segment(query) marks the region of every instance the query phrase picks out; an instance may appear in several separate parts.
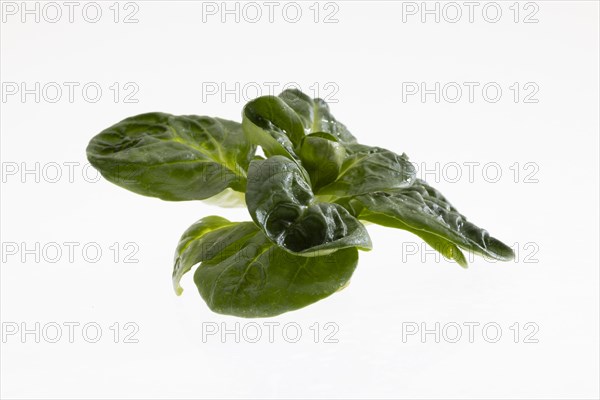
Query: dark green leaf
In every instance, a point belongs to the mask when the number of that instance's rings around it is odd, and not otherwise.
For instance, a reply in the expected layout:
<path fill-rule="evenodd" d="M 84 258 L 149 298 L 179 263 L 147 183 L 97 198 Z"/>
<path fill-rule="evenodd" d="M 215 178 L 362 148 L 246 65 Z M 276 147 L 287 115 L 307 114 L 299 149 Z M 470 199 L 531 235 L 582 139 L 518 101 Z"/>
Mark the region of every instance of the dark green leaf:
<path fill-rule="evenodd" d="M 301 118 L 305 134 L 320 132 L 328 133 L 335 137 L 341 143 L 345 145 L 349 144 L 356 143 L 356 139 L 348 130 L 345 125 L 336 120 L 331 113 L 328 104 L 320 98 L 312 99 L 297 89 L 289 89 L 282 92 L 279 97 L 285 101 Z"/>
<path fill-rule="evenodd" d="M 202 261 L 211 259 L 218 255 L 222 256 L 232 249 L 218 247 L 216 244 L 234 243 L 243 239 L 246 235 L 254 234 L 258 228 L 252 223 L 242 224 L 231 222 L 224 218 L 217 216 L 209 216 L 198 221 L 187 229 L 180 239 L 176 250 L 173 274 L 173 285 L 176 292 L 179 296 L 183 290 L 180 285 L 181 277 L 186 273 L 196 264 Z"/>
<path fill-rule="evenodd" d="M 372 247 L 369 236 L 364 226 L 341 206 L 333 203 L 316 202 L 312 191 L 301 170 L 296 163 L 282 156 L 273 156 L 265 160 L 255 160 L 250 163 L 246 196 L 248 209 L 253 219 L 273 242 L 291 252 L 308 255 L 325 251 L 333 251 L 348 247 L 356 247 L 366 250 Z"/>
<path fill-rule="evenodd" d="M 283 92 L 278 96 L 263 96 L 251 101 L 244 107 L 242 124 L 245 133 L 251 142 L 262 147 L 267 156 L 276 155 L 282 155 L 297 160 L 299 148 L 305 135 L 316 132 L 323 132 L 331 134 L 342 143 L 352 143 L 356 141 L 344 125 L 336 121 L 330 112 L 327 104 L 322 99 L 312 99 L 296 89 L 291 89 Z"/>
<path fill-rule="evenodd" d="M 296 146 L 301 140 L 304 134 L 302 123 L 298 115 L 282 100 L 278 97 L 272 96 L 262 96 L 248 103 L 243 110 L 243 118 L 242 122 L 243 130 L 249 141 L 262 147 L 266 156 L 277 155 L 282 155 L 292 159 L 297 159 L 295 151 Z"/>
<path fill-rule="evenodd" d="M 304 307 L 330 295 L 347 285 L 358 262 L 358 253 L 356 248 L 348 248 L 324 256 L 308 257 L 294 255 L 273 244 L 253 222 L 231 222 L 219 217 L 209 217 L 201 220 L 188 229 L 181 239 L 176 256 L 175 270 L 173 274 L 176 290 L 180 295 L 179 278 L 195 264 L 201 262 L 194 275 L 194 280 L 201 295 L 211 309 L 219 313 L 251 318 L 256 317 L 269 317 Z"/>
<path fill-rule="evenodd" d="M 303 167 L 308 171 L 310 178 L 313 190 L 317 190 L 321 187 L 333 181 L 337 178 L 345 158 L 346 152 L 344 146 L 340 143 L 330 134 L 322 132 L 318 132 L 305 136 L 300 147 L 299 155 L 302 162 Z"/>
<path fill-rule="evenodd" d="M 198 200 L 210 198 L 228 188 L 244 192 L 247 167 L 254 154 L 255 146 L 249 143 L 243 134 L 239 123 L 216 118 L 200 116 L 177 116 L 161 113 L 149 113 L 128 118 L 103 131 L 92 139 L 87 148 L 87 155 L 90 162 L 106 179 L 133 192 L 166 200 Z"/>
<path fill-rule="evenodd" d="M 349 153 L 342 165 L 336 180 L 328 185 L 318 190 L 318 194 L 339 196 L 339 197 L 356 195 L 381 191 L 393 191 L 410 187 L 415 182 L 415 169 L 405 154 L 400 155 L 382 148 L 355 144 L 346 146 Z"/>
<path fill-rule="evenodd" d="M 463 255 L 456 250 L 458 246 L 478 254 L 505 261 L 512 259 L 514 254 L 512 249 L 469 221 L 462 215 L 447 201 L 443 195 L 422 180 L 418 180 L 410 188 L 391 193 L 379 192 L 350 197 L 338 201 L 343 205 L 357 218 L 390 227 L 408 230 L 420 236 L 435 249 L 442 252 L 446 256 L 455 260 L 462 265 L 466 265 L 466 261 Z"/>

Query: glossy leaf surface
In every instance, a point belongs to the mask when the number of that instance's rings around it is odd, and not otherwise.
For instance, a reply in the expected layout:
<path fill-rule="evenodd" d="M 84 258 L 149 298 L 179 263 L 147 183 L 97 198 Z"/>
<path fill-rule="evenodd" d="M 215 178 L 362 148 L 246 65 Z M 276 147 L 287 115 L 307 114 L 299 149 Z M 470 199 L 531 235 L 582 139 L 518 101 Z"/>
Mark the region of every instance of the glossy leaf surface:
<path fill-rule="evenodd" d="M 371 248 L 371 242 L 365 227 L 345 209 L 336 203 L 316 202 L 310 186 L 296 163 L 282 156 L 274 156 L 264 160 L 252 161 L 249 170 L 246 198 L 248 209 L 253 219 L 272 241 L 288 251 L 308 255 L 325 251 L 333 251 L 349 247 L 356 247 L 367 250 Z"/>
<path fill-rule="evenodd" d="M 513 249 L 489 235 L 487 231 L 478 227 L 470 222 L 451 205 L 442 194 L 421 180 L 417 180 L 414 185 L 409 188 L 392 193 L 379 192 L 351 197 L 338 201 L 360 219 L 391 227 L 408 230 L 420 236 L 437 250 L 443 249 L 444 255 L 455 260 L 462 265 L 466 265 L 466 260 L 456 247 L 458 246 L 478 254 L 500 260 L 507 261 L 514 257 Z"/>
<path fill-rule="evenodd" d="M 309 174 L 313 190 L 317 190 L 335 180 L 339 174 L 346 155 L 345 147 L 334 137 L 330 134 L 322 132 L 318 132 L 305 136 L 300 147 L 299 155 L 303 166 Z"/>
<path fill-rule="evenodd" d="M 244 107 L 242 124 L 245 133 L 251 142 L 262 147 L 267 156 L 276 155 L 282 155 L 292 159 L 298 159 L 297 155 L 304 136 L 316 132 L 323 132 L 331 134 L 341 143 L 354 143 L 356 140 L 343 124 L 339 123 L 330 112 L 327 103 L 320 99 L 312 99 L 297 89 L 290 89 L 283 92 L 278 96 L 263 96 L 251 101 Z"/>
<path fill-rule="evenodd" d="M 227 249 L 217 246 L 217 243 L 234 243 L 241 239 L 247 235 L 254 234 L 257 228 L 254 224 L 238 226 L 235 230 L 227 229 L 238 225 L 224 218 L 217 216 L 210 216 L 201 219 L 188 228 L 180 238 L 175 254 L 174 268 L 173 273 L 173 285 L 177 295 L 181 294 L 183 290 L 180 285 L 181 277 L 191 269 L 196 264 L 202 261 L 215 257 Z"/>
<path fill-rule="evenodd" d="M 254 154 L 255 146 L 249 143 L 243 134 L 239 123 L 216 118 L 200 116 L 178 116 L 162 113 L 149 113 L 128 118 L 103 131 L 92 139 L 87 148 L 87 155 L 90 162 L 109 181 L 139 194 L 173 201 L 206 199 L 218 194 L 228 188 L 243 192 L 245 188 L 247 167 Z"/>
<path fill-rule="evenodd" d="M 194 275 L 194 281 L 201 295 L 211 309 L 219 313 L 251 318 L 256 317 L 269 317 L 307 306 L 332 294 L 347 285 L 358 262 L 358 251 L 354 248 L 348 248 L 324 256 L 306 257 L 291 254 L 272 243 L 253 222 L 231 222 L 219 217 L 208 217 L 199 221 L 187 230 L 182 237 L 176 256 L 174 275 L 174 286 L 179 289 L 179 279 L 196 263 L 201 262 Z"/>
<path fill-rule="evenodd" d="M 346 157 L 335 181 L 320 189 L 317 193 L 343 197 L 379 191 L 393 191 L 410 187 L 415 181 L 415 169 L 405 154 L 399 155 L 391 151 L 381 148 L 362 145 L 351 145 L 347 147 L 350 154 Z"/>

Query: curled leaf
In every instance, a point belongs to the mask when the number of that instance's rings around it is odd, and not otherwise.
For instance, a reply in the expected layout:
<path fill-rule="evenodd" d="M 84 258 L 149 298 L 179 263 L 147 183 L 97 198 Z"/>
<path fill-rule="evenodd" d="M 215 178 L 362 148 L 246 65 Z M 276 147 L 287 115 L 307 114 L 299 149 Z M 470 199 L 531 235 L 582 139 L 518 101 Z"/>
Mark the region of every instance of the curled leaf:
<path fill-rule="evenodd" d="M 341 144 L 352 143 L 357 141 L 343 124 L 339 123 L 331 114 L 327 103 L 320 99 L 312 99 L 297 89 L 290 89 L 283 92 L 278 96 L 264 96 L 254 99 L 245 105 L 242 115 L 242 124 L 244 132 L 247 136 L 249 141 L 262 147 L 267 156 L 281 155 L 294 160 L 298 160 L 298 152 L 304 136 L 317 132 L 323 132 L 334 136 Z"/>
<path fill-rule="evenodd" d="M 272 243 L 253 222 L 231 222 L 219 217 L 206 217 L 193 225 L 183 234 L 177 251 L 173 278 L 177 293 L 181 293 L 179 282 L 181 278 L 193 265 L 200 263 L 194 274 L 194 281 L 201 295 L 211 310 L 215 312 L 249 318 L 274 316 L 289 311 L 299 309 L 329 296 L 347 285 L 358 262 L 358 252 L 356 248 L 347 248 L 324 256 L 306 257 L 291 254 Z"/>
<path fill-rule="evenodd" d="M 367 250 L 372 247 L 370 238 L 364 226 L 345 209 L 340 204 L 320 202 L 316 201 L 310 186 L 301 170 L 296 163 L 282 156 L 274 156 L 264 160 L 252 160 L 249 171 L 246 199 L 249 212 L 256 223 L 274 243 L 291 252 L 307 255 L 321 254 L 325 251 L 333 251 L 349 247 L 356 247 Z"/>

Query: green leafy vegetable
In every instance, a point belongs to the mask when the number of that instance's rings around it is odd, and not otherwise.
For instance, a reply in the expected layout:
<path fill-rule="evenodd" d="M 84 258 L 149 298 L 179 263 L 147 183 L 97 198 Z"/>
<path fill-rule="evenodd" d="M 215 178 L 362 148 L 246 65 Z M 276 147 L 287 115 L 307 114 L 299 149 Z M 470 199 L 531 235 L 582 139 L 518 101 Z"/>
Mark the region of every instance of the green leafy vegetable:
<path fill-rule="evenodd" d="M 195 266 L 194 281 L 202 297 L 213 311 L 243 317 L 268 317 L 304 307 L 328 296 L 347 285 L 358 262 L 358 250 L 370 250 L 373 244 L 361 220 L 412 232 L 447 258 L 466 268 L 467 262 L 461 249 L 503 261 L 513 259 L 513 250 L 466 219 L 435 189 L 416 177 L 415 171 L 407 156 L 382 148 L 360 144 L 344 125 L 336 120 L 323 100 L 311 98 L 297 90 L 286 90 L 278 96 L 263 96 L 249 102 L 242 111 L 242 123 L 202 116 L 177 116 L 161 113 L 149 113 L 128 118 L 101 132 L 90 141 L 87 150 L 88 161 L 108 180 L 133 192 L 166 200 L 205 200 L 221 206 L 245 205 L 253 221 L 235 222 L 216 216 L 202 218 L 185 231 L 177 246 L 172 276 L 175 293 L 182 294 L 181 278 Z M 267 158 L 254 154 L 259 145 Z"/>
<path fill-rule="evenodd" d="M 319 202 L 315 201 L 311 188 L 296 163 L 282 156 L 273 156 L 265 160 L 255 160 L 251 162 L 246 197 L 248 209 L 255 223 L 262 228 L 268 238 L 281 247 L 292 252 L 301 253 L 305 255 L 351 247 L 357 247 L 366 251 L 372 247 L 370 238 L 364 226 L 345 209 L 338 204 Z"/>
<path fill-rule="evenodd" d="M 357 195 L 379 191 L 403 189 L 412 186 L 415 180 L 415 170 L 405 154 L 398 155 L 388 150 L 380 148 L 360 145 L 361 146 L 348 146 L 352 152 L 343 163 L 335 181 L 320 189 L 318 193 L 339 196 Z"/>
<path fill-rule="evenodd" d="M 292 159 L 298 159 L 297 153 L 305 135 L 318 132 L 328 133 L 344 144 L 355 143 L 356 140 L 343 124 L 337 122 L 330 112 L 327 104 L 322 99 L 312 99 L 296 89 L 290 89 L 277 96 L 263 96 L 251 101 L 244 107 L 242 125 L 244 130 L 250 141 L 262 147 L 267 156 L 276 155 L 282 155 Z"/>
<path fill-rule="evenodd" d="M 206 199 L 218 194 L 228 188 L 241 192 L 245 190 L 247 167 L 255 152 L 255 147 L 246 140 L 239 123 L 216 118 L 197 116 L 177 116 L 161 113 L 149 113 L 128 118 L 103 131 L 91 140 L 87 149 L 87 155 L 90 162 L 106 179 L 136 193 L 172 201 Z"/>
<path fill-rule="evenodd" d="M 491 236 L 484 230 L 471 223 L 462 215 L 436 190 L 421 180 L 417 180 L 411 187 L 393 193 L 379 192 L 357 196 L 340 200 L 357 218 L 373 222 L 385 226 L 407 230 L 420 236 L 437 250 L 448 247 L 447 242 L 452 244 L 447 256 L 466 266 L 466 262 L 463 255 L 454 247 L 459 246 L 478 254 L 504 261 L 508 261 L 514 257 L 512 249 Z"/>
<path fill-rule="evenodd" d="M 308 135 L 303 138 L 299 153 L 303 167 L 308 171 L 313 186 L 316 190 L 334 181 L 338 177 L 346 156 L 346 149 L 334 136 L 328 133 L 321 132 L 317 132 Z"/>
<path fill-rule="evenodd" d="M 248 317 L 269 317 L 306 306 L 324 298 L 343 288 L 348 282 L 358 262 L 358 250 L 352 247 L 321 256 L 305 257 L 290 254 L 269 240 L 253 222 L 230 222 L 220 217 L 207 217 L 195 223 L 184 233 L 177 248 L 175 266 L 173 275 L 174 285 L 178 294 L 182 291 L 179 285 L 179 279 L 196 263 L 201 262 L 194 275 L 194 280 L 202 297 L 213 311 L 220 313 Z"/>

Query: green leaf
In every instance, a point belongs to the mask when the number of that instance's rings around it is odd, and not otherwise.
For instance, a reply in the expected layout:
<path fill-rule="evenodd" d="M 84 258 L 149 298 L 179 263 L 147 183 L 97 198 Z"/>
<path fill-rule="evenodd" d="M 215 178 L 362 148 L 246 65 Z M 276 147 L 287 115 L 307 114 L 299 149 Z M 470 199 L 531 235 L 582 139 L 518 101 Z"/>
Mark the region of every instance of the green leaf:
<path fill-rule="evenodd" d="M 414 183 L 416 174 L 414 166 L 409 161 L 405 154 L 399 155 L 391 151 L 381 148 L 355 144 L 347 146 L 348 155 L 342 165 L 336 180 L 318 191 L 318 195 L 350 196 L 381 191 L 393 191 L 410 187 Z"/>
<path fill-rule="evenodd" d="M 313 190 L 317 191 L 320 188 L 335 180 L 338 176 L 346 155 L 346 151 L 343 145 L 337 141 L 337 139 L 330 134 L 322 132 L 318 132 L 305 136 L 300 147 L 299 155 L 303 166 L 309 174 Z"/>
<path fill-rule="evenodd" d="M 443 255 L 447 259 L 457 262 L 461 267 L 466 268 L 469 266 L 466 258 L 458 246 L 446 239 L 433 233 L 422 230 L 414 229 L 398 220 L 394 220 L 391 224 L 381 224 L 388 226 L 408 231 L 418 236 L 432 248 Z"/>
<path fill-rule="evenodd" d="M 320 99 L 312 99 L 297 89 L 290 89 L 283 92 L 278 96 L 263 96 L 251 101 L 244 107 L 242 124 L 244 132 L 252 143 L 262 146 L 266 156 L 282 155 L 288 158 L 298 160 L 297 154 L 304 136 L 316 132 L 324 132 L 332 135 L 343 144 L 357 142 L 343 124 L 337 122 L 330 112 L 327 103 Z"/>
<path fill-rule="evenodd" d="M 432 248 L 442 254 L 446 259 L 453 260 L 458 263 L 461 267 L 466 268 L 469 266 L 466 258 L 458 246 L 450 241 L 445 239 L 440 236 L 424 231 L 420 231 L 408 229 L 404 229 L 413 233 L 418 236 L 428 244 Z"/>
<path fill-rule="evenodd" d="M 244 107 L 242 123 L 243 130 L 249 141 L 262 147 L 266 156 L 277 155 L 282 155 L 291 159 L 297 159 L 294 140 L 299 143 L 304 134 L 302 124 L 298 115 L 282 100 L 278 97 L 272 96 L 262 96 L 250 102 Z"/>
<path fill-rule="evenodd" d="M 250 234 L 254 234 L 257 229 L 254 224 L 238 226 L 235 230 L 227 229 L 239 225 L 224 218 L 217 216 L 209 216 L 198 221 L 187 229 L 180 239 L 175 253 L 175 257 L 173 275 L 173 286 L 179 296 L 183 290 L 180 285 L 181 277 L 191 269 L 196 264 L 200 262 L 214 257 L 229 250 L 215 245 L 217 242 L 222 244 L 229 242 L 233 243 Z"/>
<path fill-rule="evenodd" d="M 179 279 L 196 263 L 201 262 L 194 275 L 194 280 L 199 292 L 211 310 L 219 313 L 249 318 L 260 317 L 270 317 L 301 308 L 327 297 L 347 285 L 358 263 L 358 252 L 356 248 L 348 248 L 324 256 L 306 257 L 291 254 L 273 244 L 253 222 L 231 222 L 219 217 L 207 217 L 197 222 L 184 233 L 177 250 L 175 268 L 173 275 L 175 288 L 180 294 Z"/>
<path fill-rule="evenodd" d="M 246 207 L 245 200 L 245 193 L 234 190 L 230 188 L 228 188 L 216 195 L 206 199 L 204 201 L 205 204 L 213 205 L 225 208 L 231 208 Z"/>
<path fill-rule="evenodd" d="M 221 119 L 202 116 L 175 116 L 163 113 L 149 113 L 128 118 L 103 131 L 92 139 L 87 148 L 87 155 L 90 162 L 107 180 L 136 193 L 173 201 L 206 199 L 218 194 L 228 188 L 243 192 L 245 188 L 247 167 L 255 152 L 255 146 L 249 143 L 243 134 L 239 123 Z"/>
<path fill-rule="evenodd" d="M 333 136 L 341 143 L 345 145 L 349 144 L 356 143 L 356 139 L 348 130 L 345 125 L 336 120 L 331 113 L 328 104 L 323 100 L 319 98 L 312 99 L 297 89 L 289 89 L 282 92 L 279 97 L 295 111 L 300 116 L 304 129 L 304 133 L 307 135 L 311 133 L 320 132 L 328 133 Z"/>
<path fill-rule="evenodd" d="M 261 227 L 269 239 L 288 251 L 305 255 L 321 254 L 325 251 L 333 251 L 349 247 L 357 247 L 364 250 L 372 249 L 371 241 L 365 227 L 345 209 L 338 204 L 315 201 L 313 193 L 301 170 L 296 163 L 282 156 L 273 156 L 265 160 L 252 161 L 249 168 L 246 202 L 250 213 L 257 225 Z"/>
<path fill-rule="evenodd" d="M 449 258 L 456 260 L 460 264 L 466 267 L 466 259 L 456 246 L 481 255 L 504 261 L 510 261 L 514 256 L 513 250 L 502 242 L 490 236 L 488 232 L 471 223 L 452 206 L 442 194 L 421 180 L 417 180 L 410 188 L 391 193 L 379 192 L 340 199 L 339 203 L 349 210 L 357 218 L 386 226 L 407 230 L 416 234 L 423 238 L 426 242 Z"/>

